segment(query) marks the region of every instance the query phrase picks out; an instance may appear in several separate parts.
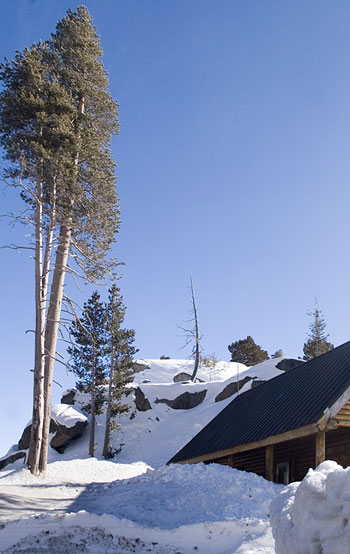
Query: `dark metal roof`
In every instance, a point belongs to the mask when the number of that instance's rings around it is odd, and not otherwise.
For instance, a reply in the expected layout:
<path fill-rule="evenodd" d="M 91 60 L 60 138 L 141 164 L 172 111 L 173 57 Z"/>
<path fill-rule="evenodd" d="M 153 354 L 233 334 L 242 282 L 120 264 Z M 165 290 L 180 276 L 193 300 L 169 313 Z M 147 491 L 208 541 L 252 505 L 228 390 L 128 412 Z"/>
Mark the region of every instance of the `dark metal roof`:
<path fill-rule="evenodd" d="M 238 396 L 229 404 L 167 463 L 176 463 L 244 444 L 248 444 L 259 440 L 305 426 L 319 421 L 327 408 L 332 406 L 350 385 L 350 341 L 308 362 L 302 364 Z"/>

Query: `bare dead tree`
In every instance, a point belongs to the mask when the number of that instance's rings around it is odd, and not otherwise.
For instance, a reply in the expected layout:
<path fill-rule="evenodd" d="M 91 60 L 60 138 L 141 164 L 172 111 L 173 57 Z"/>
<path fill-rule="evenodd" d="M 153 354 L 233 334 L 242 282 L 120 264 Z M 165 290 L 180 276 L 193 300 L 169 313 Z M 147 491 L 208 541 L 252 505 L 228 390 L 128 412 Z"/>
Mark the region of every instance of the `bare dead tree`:
<path fill-rule="evenodd" d="M 191 381 L 195 381 L 198 368 L 200 363 L 201 351 L 201 336 L 199 330 L 198 312 L 197 307 L 192 276 L 191 274 L 190 277 L 191 301 L 192 306 L 191 310 L 192 318 L 188 322 L 194 325 L 190 328 L 186 328 L 180 327 L 184 334 L 186 341 L 182 348 L 186 348 L 189 344 L 193 344 L 192 353 L 192 357 L 194 357 L 194 367 L 191 378 Z"/>

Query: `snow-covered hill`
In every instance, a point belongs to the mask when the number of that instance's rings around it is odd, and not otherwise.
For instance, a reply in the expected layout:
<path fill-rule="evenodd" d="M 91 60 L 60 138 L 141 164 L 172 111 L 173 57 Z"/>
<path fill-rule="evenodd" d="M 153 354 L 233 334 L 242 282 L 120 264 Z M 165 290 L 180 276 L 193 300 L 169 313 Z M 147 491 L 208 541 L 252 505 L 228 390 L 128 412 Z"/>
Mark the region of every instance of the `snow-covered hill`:
<path fill-rule="evenodd" d="M 135 374 L 133 388 L 139 388 L 150 403 L 151 409 L 140 411 L 135 406 L 135 395 L 128 396 L 126 400 L 130 406 L 130 413 L 119 417 L 121 429 L 114 432 L 112 438 L 112 445 L 115 450 L 120 451 L 115 460 L 122 463 L 136 462 L 140 460 L 155 468 L 162 466 L 228 404 L 236 396 L 236 392 L 230 391 L 239 389 L 240 394 L 251 388 L 256 383 L 267 380 L 282 373 L 275 366 L 281 362 L 281 359 L 269 360 L 250 368 L 240 364 L 228 362 L 218 362 L 214 368 L 201 367 L 197 375 L 199 382 L 174 382 L 174 377 L 180 374 L 192 374 L 194 362 L 187 360 L 143 360 L 138 362 L 149 367 Z M 175 409 L 161 401 L 178 399 L 187 392 L 187 401 L 195 393 L 205 394 L 204 399 L 196 407 L 189 409 Z M 84 437 L 71 445 L 64 454 L 64 459 L 84 458 L 88 456 L 88 432 Z M 97 417 L 95 457 L 102 459 L 102 450 L 104 431 L 104 415 Z M 80 408 L 85 402 L 85 396 L 78 393 L 75 398 L 75 407 Z M 50 461 L 62 460 L 62 455 L 51 449 Z M 231 395 L 222 400 L 216 400 L 226 390 Z"/>
<path fill-rule="evenodd" d="M 134 395 L 128 396 L 131 412 L 119 419 L 121 429 L 113 432 L 113 447 L 121 450 L 112 461 L 103 461 L 101 454 L 104 430 L 104 416 L 98 416 L 96 432 L 96 459 L 88 459 L 88 433 L 71 444 L 63 455 L 51 448 L 47 475 L 36 479 L 24 468 L 21 460 L 0 472 L 0 515 L 4 525 L 0 532 L 0 552 L 126 552 L 184 553 L 196 551 L 215 554 L 247 553 L 273 554 L 274 549 L 268 514 L 269 502 L 281 488 L 253 474 L 248 474 L 217 465 L 165 466 L 166 462 L 233 399 L 238 389 L 240 394 L 252 386 L 282 373 L 276 366 L 282 360 L 270 360 L 250 368 L 237 363 L 218 362 L 215 367 L 201 367 L 198 373 L 199 382 L 173 382 L 180 373 L 191 375 L 194 363 L 186 360 L 141 360 L 132 386 L 149 402 L 147 411 L 137 409 Z M 74 409 L 79 411 L 84 403 L 83 395 L 75 394 Z M 199 399 L 199 404 L 192 408 L 187 406 Z M 184 403 L 188 409 L 177 408 Z"/>

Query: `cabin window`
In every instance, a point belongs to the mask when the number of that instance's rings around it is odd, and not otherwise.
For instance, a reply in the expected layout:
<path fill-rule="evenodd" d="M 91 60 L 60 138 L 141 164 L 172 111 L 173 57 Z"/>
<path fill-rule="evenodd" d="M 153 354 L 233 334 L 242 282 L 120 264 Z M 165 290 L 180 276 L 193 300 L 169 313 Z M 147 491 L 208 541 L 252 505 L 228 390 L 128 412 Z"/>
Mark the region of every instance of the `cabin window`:
<path fill-rule="evenodd" d="M 289 462 L 285 462 L 281 463 L 278 463 L 276 467 L 276 482 L 279 483 L 287 485 L 289 482 L 290 470 L 290 466 Z"/>

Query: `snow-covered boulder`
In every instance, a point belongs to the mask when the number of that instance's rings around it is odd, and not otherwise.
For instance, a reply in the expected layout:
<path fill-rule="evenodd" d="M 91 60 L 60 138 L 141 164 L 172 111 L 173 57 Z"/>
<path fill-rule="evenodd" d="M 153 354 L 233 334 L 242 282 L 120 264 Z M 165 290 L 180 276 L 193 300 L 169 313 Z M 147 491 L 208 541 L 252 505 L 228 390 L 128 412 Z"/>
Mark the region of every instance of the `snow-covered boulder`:
<path fill-rule="evenodd" d="M 252 380 L 252 378 L 248 376 L 247 376 L 242 379 L 237 382 L 237 381 L 230 382 L 215 398 L 215 402 L 218 402 L 226 399 L 235 394 L 248 382 Z"/>
<path fill-rule="evenodd" d="M 65 451 L 71 442 L 81 437 L 83 434 L 88 424 L 88 420 L 86 416 L 71 406 L 66 404 L 57 404 L 52 406 L 51 411 L 51 423 L 54 422 L 53 425 L 55 433 L 50 442 L 51 447 L 61 453 Z"/>
<path fill-rule="evenodd" d="M 141 360 L 138 360 L 133 363 L 132 368 L 134 372 L 134 373 L 138 373 L 144 371 L 148 369 L 150 369 L 150 365 L 148 363 Z"/>
<path fill-rule="evenodd" d="M 173 377 L 173 381 L 176 383 L 177 382 L 183 382 L 190 381 L 191 379 L 191 375 L 185 372 L 180 372 L 180 373 L 176 375 Z"/>
<path fill-rule="evenodd" d="M 57 404 L 52 406 L 51 411 L 50 434 L 54 433 L 50 443 L 51 447 L 61 453 L 65 451 L 71 442 L 81 437 L 88 424 L 88 419 L 80 412 L 78 410 L 67 404 Z M 18 444 L 19 450 L 24 450 L 29 448 L 31 428 L 31 421 L 24 430 Z"/>
<path fill-rule="evenodd" d="M 283 358 L 276 364 L 276 368 L 282 371 L 288 371 L 291 369 L 293 369 L 301 364 L 305 362 L 306 361 L 298 358 Z"/>
<path fill-rule="evenodd" d="M 61 399 L 61 403 L 64 404 L 74 405 L 77 392 L 77 390 L 73 388 L 74 389 L 70 389 L 64 392 Z"/>
<path fill-rule="evenodd" d="M 134 392 L 135 394 L 135 403 L 137 410 L 144 412 L 149 410 L 152 409 L 151 405 L 149 401 L 143 392 L 140 387 L 137 387 Z"/>
<path fill-rule="evenodd" d="M 19 459 L 23 458 L 23 460 L 26 456 L 26 452 L 24 451 L 14 451 L 16 452 L 12 452 L 5 456 L 0 459 L 0 471 L 8 465 L 13 463 Z"/>
<path fill-rule="evenodd" d="M 308 473 L 301 483 L 293 483 L 284 488 L 281 493 L 271 502 L 271 522 L 275 544 L 276 554 L 308 554 L 312 553 L 333 554 L 348 554 L 350 550 L 350 467 L 344 469 L 333 461 L 325 461 L 314 470 L 310 469 Z"/>
<path fill-rule="evenodd" d="M 173 400 L 165 399 L 157 399 L 154 401 L 158 404 L 163 402 L 173 409 L 178 410 L 184 410 L 191 409 L 197 406 L 202 403 L 206 395 L 207 391 L 206 389 L 198 392 L 186 392 L 180 395 Z"/>

